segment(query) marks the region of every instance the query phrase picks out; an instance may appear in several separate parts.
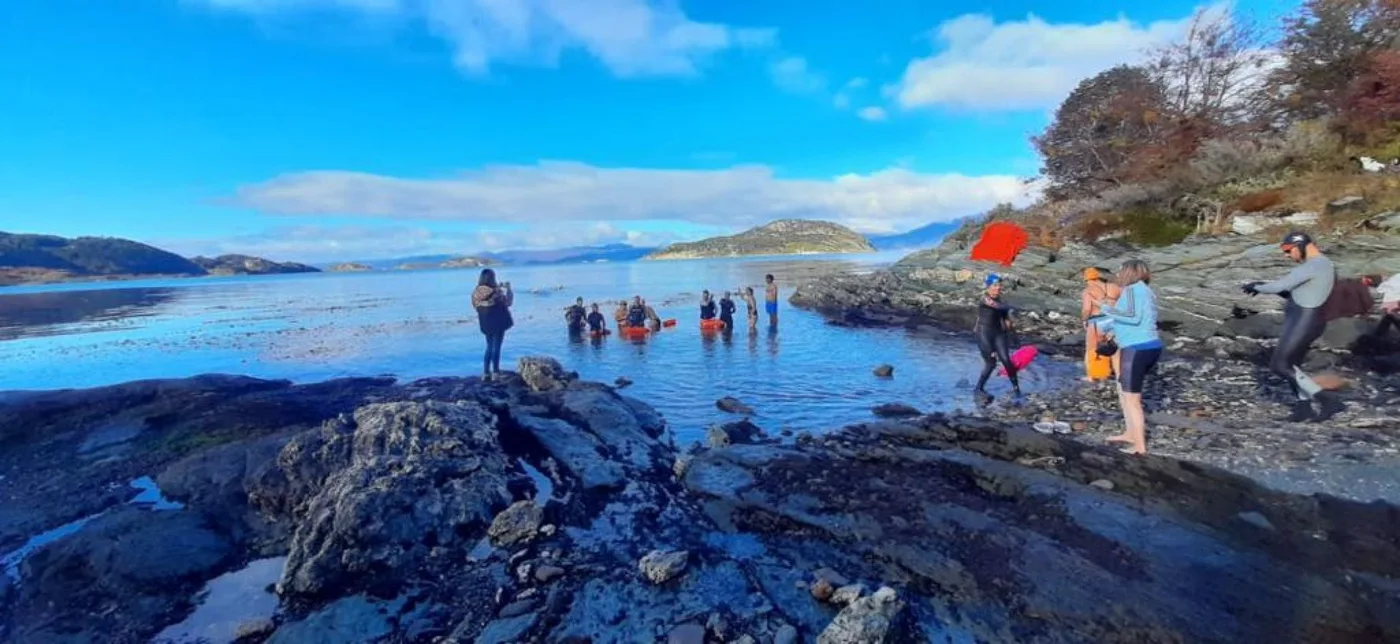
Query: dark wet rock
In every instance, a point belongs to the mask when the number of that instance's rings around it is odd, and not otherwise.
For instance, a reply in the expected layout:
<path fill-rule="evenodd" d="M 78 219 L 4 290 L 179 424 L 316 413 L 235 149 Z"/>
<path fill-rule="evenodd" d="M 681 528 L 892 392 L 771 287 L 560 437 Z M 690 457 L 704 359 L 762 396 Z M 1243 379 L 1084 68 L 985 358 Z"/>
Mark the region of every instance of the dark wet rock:
<path fill-rule="evenodd" d="M 530 630 L 538 620 L 538 615 L 534 613 L 526 613 L 514 617 L 498 620 L 490 623 L 473 642 L 477 644 L 512 644 L 521 641 L 522 636 Z M 467 641 L 454 638 L 453 641 Z"/>
<path fill-rule="evenodd" d="M 614 384 L 619 389 L 628 387 L 634 384 L 632 380 L 626 377 L 621 377 L 621 376 L 615 379 Z"/>
<path fill-rule="evenodd" d="M 692 623 L 688 623 L 677 626 L 670 631 L 667 636 L 667 640 L 668 644 L 705 644 L 706 631 L 704 627 L 698 624 Z"/>
<path fill-rule="evenodd" d="M 521 431 L 528 433 L 544 449 L 547 454 L 572 474 L 580 479 L 584 488 L 591 490 L 621 488 L 624 481 L 624 469 L 621 464 L 606 457 L 605 445 L 593 434 L 564 420 L 530 414 L 516 415 L 513 419 Z"/>
<path fill-rule="evenodd" d="M 876 367 L 873 371 L 873 375 L 880 378 L 888 378 L 893 377 L 894 371 L 894 367 L 891 365 L 885 364 Z"/>
<path fill-rule="evenodd" d="M 498 547 L 510 547 L 530 542 L 537 536 L 543 523 L 543 510 L 529 499 L 512 504 L 493 519 L 487 533 L 492 543 Z"/>
<path fill-rule="evenodd" d="M 503 607 L 499 612 L 498 616 L 503 619 L 509 619 L 518 617 L 534 611 L 538 605 L 538 601 L 532 597 L 515 601 Z"/>
<path fill-rule="evenodd" d="M 223 531 L 241 540 L 249 540 L 261 552 L 275 551 L 289 537 L 285 526 L 276 524 L 248 504 L 248 489 L 255 487 L 268 468 L 274 467 L 278 455 L 290 439 L 286 436 L 274 435 L 263 439 L 220 446 L 197 453 L 172 464 L 154 479 L 165 497 L 184 504 L 193 511 L 202 513 Z"/>
<path fill-rule="evenodd" d="M 716 408 L 727 413 L 743 415 L 753 415 L 754 409 L 736 398 L 727 396 L 716 401 Z"/>
<path fill-rule="evenodd" d="M 232 544 L 197 514 L 171 511 L 152 512 L 133 508 L 115 511 L 92 521 L 76 534 L 39 549 L 21 564 L 19 587 L 10 620 L 16 641 L 58 641 L 70 636 L 89 641 L 147 639 L 183 608 L 202 581 L 228 565 L 233 555 Z M 105 609 L 112 606 L 124 606 L 120 615 Z"/>
<path fill-rule="evenodd" d="M 387 602 L 372 600 L 360 594 L 340 599 L 303 619 L 281 625 L 267 641 L 267 644 L 357 644 L 374 641 L 393 632 L 392 618 L 403 604 L 402 600 Z"/>
<path fill-rule="evenodd" d="M 856 600 L 842 610 L 828 628 L 823 631 L 817 640 L 818 644 L 891 644 L 904 641 L 911 635 L 906 613 L 906 605 L 892 588 L 884 587 L 870 596 Z"/>
<path fill-rule="evenodd" d="M 886 403 L 872 407 L 872 413 L 878 417 L 885 418 L 905 418 L 918 416 L 923 413 L 916 408 L 902 403 Z"/>
<path fill-rule="evenodd" d="M 261 641 L 272 633 L 276 628 L 276 624 L 270 619 L 257 619 L 239 625 L 235 632 L 235 641 Z"/>
<path fill-rule="evenodd" d="M 292 508 L 298 522 L 280 592 L 299 595 L 319 595 L 344 588 L 348 584 L 395 584 L 412 577 L 435 546 L 467 546 L 482 535 L 498 511 L 509 502 L 505 475 L 506 459 L 497 442 L 496 418 L 476 403 L 452 404 L 430 402 L 369 405 L 357 411 L 352 421 L 341 421 L 293 440 L 278 459 L 293 500 L 303 491 L 313 491 L 305 503 L 272 504 Z"/>
<path fill-rule="evenodd" d="M 534 576 L 537 581 L 543 583 L 548 583 L 566 574 L 564 569 L 556 566 L 544 565 L 537 568 L 534 572 Z"/>
<path fill-rule="evenodd" d="M 707 443 L 710 448 L 720 448 L 735 444 L 753 444 L 764 437 L 764 432 L 760 427 L 746 419 L 713 426 L 707 430 Z"/>
<path fill-rule="evenodd" d="M 687 568 L 690 554 L 685 551 L 652 551 L 640 560 L 638 565 L 644 577 L 654 584 L 663 584 L 683 574 Z"/>
<path fill-rule="evenodd" d="M 546 392 L 564 389 L 570 382 L 576 379 L 576 375 L 566 372 L 558 361 L 552 358 L 539 356 L 522 357 L 518 363 L 517 371 L 528 387 L 535 392 Z"/>

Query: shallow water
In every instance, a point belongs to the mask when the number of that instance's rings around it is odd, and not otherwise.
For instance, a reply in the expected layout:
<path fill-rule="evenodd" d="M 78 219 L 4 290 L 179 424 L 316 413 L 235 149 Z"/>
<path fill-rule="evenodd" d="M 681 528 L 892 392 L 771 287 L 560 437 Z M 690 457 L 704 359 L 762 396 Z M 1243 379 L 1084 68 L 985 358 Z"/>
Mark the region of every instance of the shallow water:
<path fill-rule="evenodd" d="M 183 621 L 166 628 L 152 640 L 152 644 L 225 644 L 235 641 L 239 626 L 253 621 L 272 618 L 279 605 L 278 597 L 268 589 L 280 578 L 287 560 L 286 556 L 253 561 L 242 569 L 228 573 L 209 581 L 197 597 L 198 604 L 193 612 Z"/>
<path fill-rule="evenodd" d="M 873 270 L 896 256 L 878 255 L 625 263 L 501 268 L 500 276 L 516 285 L 515 326 L 506 338 L 503 367 L 528 354 L 552 355 L 586 378 L 609 382 L 623 375 L 636 383 L 625 391 L 660 408 L 683 442 L 700 439 L 706 426 L 727 418 L 713 406 L 717 398 L 734 395 L 757 409 L 755 421 L 768 430 L 820 430 L 869 419 L 872 405 L 897 401 L 932 410 L 971 406 L 969 381 L 975 378 L 981 362 L 969 337 L 934 337 L 895 329 L 855 330 L 827 325 L 820 316 L 791 308 L 785 301 L 797 283 L 829 271 Z M 0 390 L 87 387 L 139 379 L 224 372 L 308 382 L 343 376 L 393 375 L 402 378 L 479 374 L 483 342 L 469 301 L 478 274 L 471 270 L 213 278 L 0 289 Z M 563 329 L 563 309 L 578 295 L 600 303 L 609 320 L 616 300 L 636 294 L 644 295 L 663 318 L 678 318 L 679 326 L 638 342 L 613 336 L 598 340 L 571 341 Z M 779 330 L 740 328 L 731 334 L 702 334 L 697 326 L 699 292 L 753 285 L 762 299 L 762 276 L 773 272 L 783 288 Z M 1058 366 L 1043 358 L 1026 376 L 1025 389 L 1039 390 L 1058 378 Z M 894 379 L 874 379 L 870 370 L 883 362 L 897 367 Z M 1006 389 L 1003 381 L 993 383 L 993 392 Z"/>

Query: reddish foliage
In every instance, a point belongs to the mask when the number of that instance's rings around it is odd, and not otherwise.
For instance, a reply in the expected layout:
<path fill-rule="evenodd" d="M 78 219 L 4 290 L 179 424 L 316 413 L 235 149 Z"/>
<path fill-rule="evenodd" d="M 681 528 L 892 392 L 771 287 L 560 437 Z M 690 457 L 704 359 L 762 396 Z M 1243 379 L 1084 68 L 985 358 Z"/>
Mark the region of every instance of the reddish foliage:
<path fill-rule="evenodd" d="M 1364 140 L 1376 135 L 1388 135 L 1400 119 L 1400 51 L 1389 50 L 1374 53 L 1369 58 L 1366 71 L 1355 79 L 1348 89 L 1342 115 L 1348 133 L 1357 138 Z"/>
<path fill-rule="evenodd" d="M 1226 212 L 1242 211 L 1248 213 L 1259 212 L 1282 203 L 1284 193 L 1280 190 L 1270 190 L 1243 196 L 1227 207 Z"/>

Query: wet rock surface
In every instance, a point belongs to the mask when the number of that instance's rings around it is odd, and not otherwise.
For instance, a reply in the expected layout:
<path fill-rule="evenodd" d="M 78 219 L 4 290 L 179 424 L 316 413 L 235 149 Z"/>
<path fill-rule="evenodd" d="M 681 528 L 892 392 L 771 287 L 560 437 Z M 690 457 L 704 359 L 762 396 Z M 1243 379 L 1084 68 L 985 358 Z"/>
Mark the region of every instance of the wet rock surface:
<path fill-rule="evenodd" d="M 1277 492 L 1210 466 L 1164 457 L 1133 458 L 1068 437 L 1041 435 L 1020 419 L 928 416 L 878 421 L 791 443 L 729 441 L 724 447 L 695 449 L 677 478 L 677 454 L 663 420 L 644 404 L 597 384 L 562 378 L 545 387 L 508 373 L 495 382 L 446 378 L 406 383 L 345 381 L 302 390 L 321 419 L 306 411 L 239 437 L 159 458 L 158 477 L 186 507 L 165 512 L 121 505 L 30 555 L 0 605 L 12 641 L 142 641 L 188 614 L 200 585 L 263 552 L 287 553 L 276 617 L 248 637 L 270 642 L 912 642 L 954 640 L 999 642 L 1382 641 L 1399 637 L 1400 515 L 1392 505 Z M 223 436 L 209 410 L 233 413 L 223 421 L 247 429 L 251 410 L 298 387 L 227 381 L 182 401 L 213 435 Z M 27 401 L 76 396 L 119 417 L 138 417 L 144 403 L 92 392 L 12 397 L 0 413 L 36 418 Z M 74 430 L 30 463 L 10 462 L 7 476 L 38 478 L 36 469 L 68 467 L 88 435 Z M 72 513 L 9 503 L 5 513 L 30 512 L 38 532 Z M 50 426 L 101 427 L 72 421 L 87 413 L 77 406 L 50 413 Z M 161 426 L 189 428 L 195 420 L 172 408 Z"/>

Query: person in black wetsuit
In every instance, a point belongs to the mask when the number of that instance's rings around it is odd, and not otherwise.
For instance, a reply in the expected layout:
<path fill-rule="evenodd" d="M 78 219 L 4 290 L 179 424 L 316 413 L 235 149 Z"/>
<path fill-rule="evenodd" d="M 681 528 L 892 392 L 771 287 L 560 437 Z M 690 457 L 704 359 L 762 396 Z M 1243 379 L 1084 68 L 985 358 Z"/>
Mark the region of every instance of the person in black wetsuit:
<path fill-rule="evenodd" d="M 710 320 L 716 318 L 716 305 L 709 291 L 705 289 L 702 293 L 700 309 L 700 316 L 701 320 Z"/>
<path fill-rule="evenodd" d="M 732 330 L 734 327 L 734 321 L 733 316 L 737 308 L 735 303 L 731 298 L 731 293 L 725 292 L 719 303 L 719 317 L 724 325 L 726 330 Z"/>
<path fill-rule="evenodd" d="M 992 274 L 985 279 L 986 291 L 978 307 L 978 320 L 975 330 L 979 347 L 984 363 L 974 393 L 984 400 L 992 397 L 985 391 L 985 387 L 999 360 L 1005 369 L 1013 386 L 1013 393 L 1017 396 L 1021 395 L 1016 369 L 1010 358 L 1010 341 L 1011 325 L 1010 316 L 1014 308 L 1001 301 L 1002 281 L 998 275 Z"/>
<path fill-rule="evenodd" d="M 601 335 L 607 331 L 606 321 L 605 317 L 601 314 L 598 303 L 594 303 L 591 307 L 591 311 L 588 315 L 586 320 L 591 333 L 597 335 Z"/>
<path fill-rule="evenodd" d="M 629 308 L 627 321 L 629 326 L 640 328 L 644 327 L 647 319 L 646 308 L 640 296 L 635 296 L 633 302 Z"/>
<path fill-rule="evenodd" d="M 566 309 L 565 316 L 568 332 L 571 334 L 581 334 L 585 327 L 587 314 L 584 304 L 583 298 L 579 296 L 574 304 Z"/>
<path fill-rule="evenodd" d="M 1251 282 L 1242 286 L 1242 291 L 1252 296 L 1262 293 L 1275 294 L 1288 299 L 1284 312 L 1284 326 L 1269 364 L 1270 370 L 1287 381 L 1295 398 L 1290 415 L 1285 419 L 1290 422 L 1321 421 L 1328 420 L 1345 409 L 1345 405 L 1335 394 L 1325 391 L 1301 369 L 1311 344 L 1321 336 L 1327 327 L 1322 310 L 1336 283 L 1336 271 L 1333 262 L 1326 257 L 1308 234 L 1296 230 L 1288 234 L 1280 244 L 1281 251 L 1299 265 L 1283 277 L 1272 282 Z M 1320 408 L 1315 411 L 1312 404 L 1316 401 Z"/>

